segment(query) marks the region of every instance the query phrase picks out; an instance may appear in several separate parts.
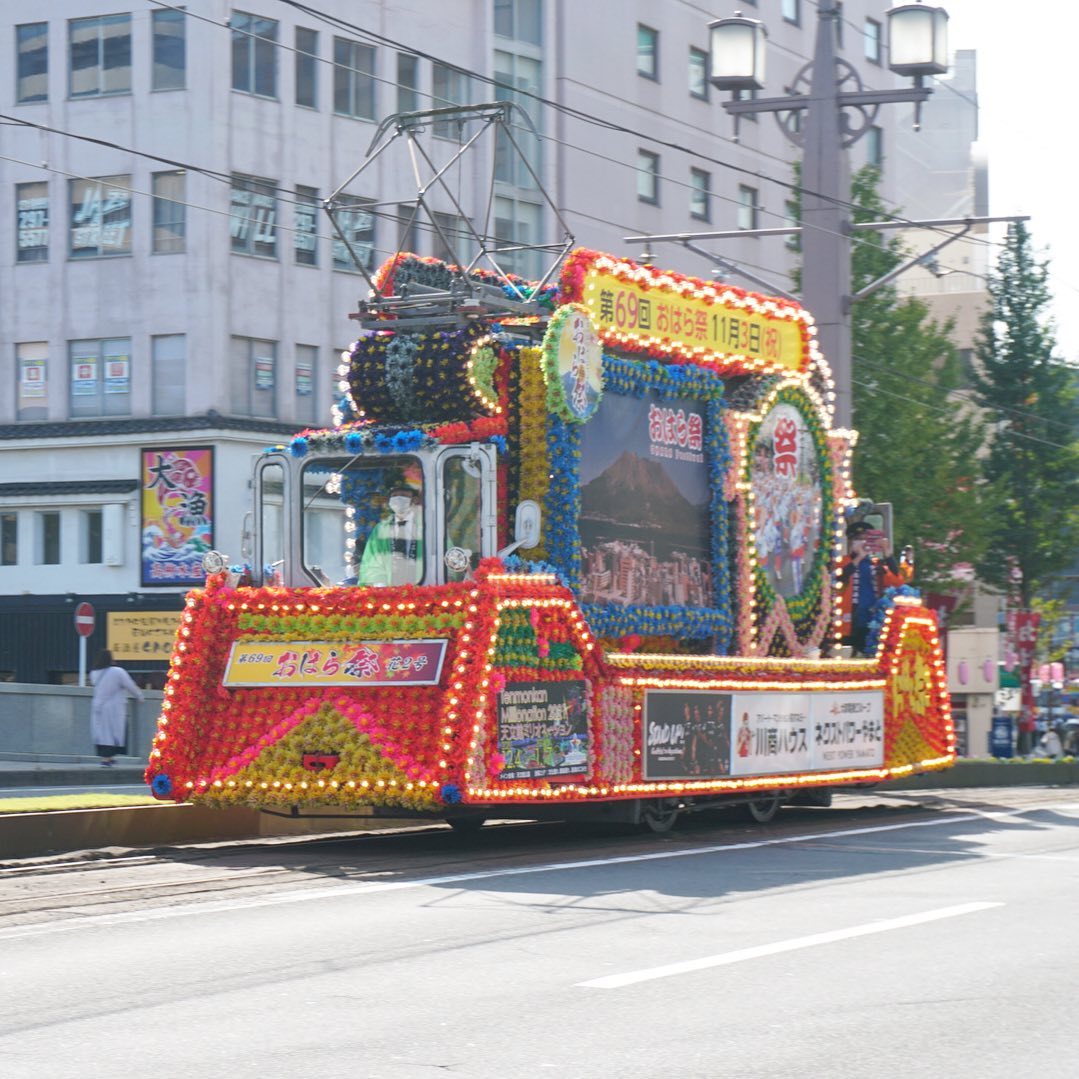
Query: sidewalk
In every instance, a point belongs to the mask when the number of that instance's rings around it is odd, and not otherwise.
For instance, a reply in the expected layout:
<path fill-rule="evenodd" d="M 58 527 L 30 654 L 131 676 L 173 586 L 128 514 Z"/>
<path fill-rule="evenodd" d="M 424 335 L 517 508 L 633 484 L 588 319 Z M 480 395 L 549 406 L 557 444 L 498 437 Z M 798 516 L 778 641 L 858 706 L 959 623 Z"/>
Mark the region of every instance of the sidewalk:
<path fill-rule="evenodd" d="M 103 786 L 118 786 L 144 783 L 145 761 L 135 757 L 118 757 L 114 767 L 104 767 L 97 756 L 9 754 L 0 760 L 0 788 L 32 787 Z"/>

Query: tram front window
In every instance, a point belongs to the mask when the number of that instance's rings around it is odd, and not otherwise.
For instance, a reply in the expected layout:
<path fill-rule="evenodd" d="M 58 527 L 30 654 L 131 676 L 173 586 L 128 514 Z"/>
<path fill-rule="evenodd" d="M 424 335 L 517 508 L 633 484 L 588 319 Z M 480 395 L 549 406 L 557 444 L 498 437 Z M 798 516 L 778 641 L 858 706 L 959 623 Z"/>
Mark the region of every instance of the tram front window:
<path fill-rule="evenodd" d="M 303 562 L 308 575 L 321 583 L 346 583 L 377 587 L 422 583 L 424 578 L 424 524 L 422 468 L 417 458 L 404 456 L 313 461 L 304 470 Z"/>
<path fill-rule="evenodd" d="M 446 458 L 443 473 L 445 532 L 444 560 L 447 551 L 458 549 L 467 555 L 467 566 L 462 558 L 459 565 L 455 565 L 452 557 L 445 561 L 447 582 L 464 580 L 469 572 L 478 565 L 482 542 L 481 509 L 481 470 L 478 462 L 462 454 Z"/>

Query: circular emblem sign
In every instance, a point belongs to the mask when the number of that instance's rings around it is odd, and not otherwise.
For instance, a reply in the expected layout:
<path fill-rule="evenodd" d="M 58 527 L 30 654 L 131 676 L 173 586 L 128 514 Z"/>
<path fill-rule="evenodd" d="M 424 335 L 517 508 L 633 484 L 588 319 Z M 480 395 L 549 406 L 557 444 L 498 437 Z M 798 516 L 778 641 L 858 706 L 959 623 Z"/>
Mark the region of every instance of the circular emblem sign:
<path fill-rule="evenodd" d="M 557 310 L 550 321 L 543 340 L 544 369 L 548 392 L 548 404 L 551 409 L 572 422 L 582 423 L 591 417 L 597 408 L 603 390 L 602 347 L 587 309 L 581 304 L 567 304 Z"/>

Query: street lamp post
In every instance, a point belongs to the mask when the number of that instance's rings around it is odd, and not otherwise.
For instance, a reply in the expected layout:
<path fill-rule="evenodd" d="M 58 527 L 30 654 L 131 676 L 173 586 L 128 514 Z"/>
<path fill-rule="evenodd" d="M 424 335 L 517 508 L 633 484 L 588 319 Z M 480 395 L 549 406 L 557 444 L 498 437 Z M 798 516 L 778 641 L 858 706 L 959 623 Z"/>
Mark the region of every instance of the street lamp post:
<path fill-rule="evenodd" d="M 836 390 L 836 426 L 849 427 L 852 421 L 850 286 L 851 187 L 849 161 L 845 151 L 872 127 L 882 103 L 913 102 L 917 111 L 932 91 L 921 84 L 924 76 L 946 72 L 946 11 L 915 2 L 888 10 L 891 71 L 915 78 L 914 88 L 888 91 L 866 90 L 855 67 L 836 56 L 837 22 L 841 18 L 839 0 L 819 0 L 815 47 L 812 60 L 798 72 L 784 97 L 727 101 L 723 107 L 735 117 L 736 135 L 741 114 L 773 112 L 790 141 L 802 147 L 802 302 L 815 318 L 821 350 L 831 365 Z M 711 66 L 710 80 L 719 90 L 763 90 L 766 30 L 759 21 L 738 16 L 710 22 Z"/>

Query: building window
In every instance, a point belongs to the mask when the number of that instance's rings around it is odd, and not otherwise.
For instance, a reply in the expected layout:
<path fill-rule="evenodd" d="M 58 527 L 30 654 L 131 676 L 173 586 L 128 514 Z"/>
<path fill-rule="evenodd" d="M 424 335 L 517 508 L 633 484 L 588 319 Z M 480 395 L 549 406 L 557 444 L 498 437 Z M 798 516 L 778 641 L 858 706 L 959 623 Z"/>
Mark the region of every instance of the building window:
<path fill-rule="evenodd" d="M 185 251 L 186 224 L 185 185 L 186 177 L 183 171 L 155 172 L 152 177 L 152 196 L 153 234 L 152 249 L 154 253 L 179 253 Z"/>
<path fill-rule="evenodd" d="M 696 168 L 690 168 L 690 215 L 695 219 L 707 222 L 711 220 L 711 174 L 707 171 Z"/>
<path fill-rule="evenodd" d="M 130 175 L 70 180 L 70 241 L 69 256 L 74 259 L 131 255 L 131 204 Z"/>
<path fill-rule="evenodd" d="M 660 158 L 658 154 L 639 148 L 637 156 L 637 188 L 639 201 L 659 205 L 659 170 Z"/>
<path fill-rule="evenodd" d="M 119 14 L 71 20 L 69 24 L 70 58 L 70 73 L 69 92 L 71 97 L 79 97 L 129 93 L 131 89 L 131 20 L 129 14 Z"/>
<path fill-rule="evenodd" d="M 797 200 L 786 200 L 785 205 L 785 211 L 784 215 L 786 227 L 800 227 L 799 206 Z M 785 240 L 785 245 L 789 250 L 796 251 L 801 250 L 801 241 L 799 233 L 794 233 L 787 236 Z"/>
<path fill-rule="evenodd" d="M 743 185 L 738 186 L 737 229 L 752 230 L 758 228 L 758 206 L 757 202 L 758 192 L 756 188 Z"/>
<path fill-rule="evenodd" d="M 514 133 L 515 150 L 507 132 L 499 128 L 496 133 L 495 158 L 495 179 L 523 188 L 535 189 L 538 185 L 533 173 L 539 176 L 542 166 L 541 145 L 542 121 L 542 110 L 537 98 L 542 92 L 542 62 L 536 59 L 497 49 L 495 55 L 494 75 L 497 83 L 494 96 L 500 101 L 512 101 L 519 105 L 530 118 L 535 129 L 535 134 L 523 123 L 516 125 Z"/>
<path fill-rule="evenodd" d="M 131 414 L 131 339 L 107 339 L 103 340 L 78 340 L 69 342 L 70 370 L 70 418 L 104 416 L 122 416 Z"/>
<path fill-rule="evenodd" d="M 26 342 L 16 344 L 17 386 L 17 419 L 22 420 L 42 420 L 48 417 L 48 393 L 47 366 L 48 346 L 47 342 Z"/>
<path fill-rule="evenodd" d="M 314 425 L 317 421 L 316 411 L 317 399 L 316 388 L 318 350 L 316 346 L 297 344 L 295 348 L 295 418 L 298 422 L 308 425 Z"/>
<path fill-rule="evenodd" d="M 418 89 L 419 85 L 419 57 L 406 53 L 397 53 L 397 112 L 410 112 L 419 110 L 420 106 Z"/>
<path fill-rule="evenodd" d="M 48 57 L 47 37 L 49 24 L 42 22 L 16 26 L 17 67 L 16 72 L 17 83 L 16 103 L 27 103 L 47 101 Z"/>
<path fill-rule="evenodd" d="M 658 81 L 658 47 L 659 31 L 642 24 L 637 25 L 637 72 L 640 76 Z"/>
<path fill-rule="evenodd" d="M 295 27 L 295 100 L 297 105 L 314 109 L 318 107 L 317 102 L 318 48 L 318 31 L 302 27 Z"/>
<path fill-rule="evenodd" d="M 61 528 L 61 516 L 59 511 L 46 511 L 35 513 L 35 563 L 39 565 L 60 565 Z"/>
<path fill-rule="evenodd" d="M 494 0 L 494 31 L 496 35 L 517 40 L 538 46 L 542 44 L 542 0 Z"/>
<path fill-rule="evenodd" d="M 880 65 L 882 57 L 882 48 L 881 23 L 873 19 L 867 18 L 865 24 L 865 54 L 867 61 Z"/>
<path fill-rule="evenodd" d="M 731 94 L 731 100 L 736 101 L 751 101 L 756 100 L 758 96 L 758 92 L 756 88 L 734 89 Z M 758 114 L 750 112 L 741 115 L 740 120 L 756 123 L 758 122 Z"/>
<path fill-rule="evenodd" d="M 375 48 L 335 36 L 334 43 L 334 110 L 336 114 L 361 119 L 375 119 Z"/>
<path fill-rule="evenodd" d="M 152 10 L 153 55 L 152 90 L 172 90 L 185 88 L 186 64 L 186 36 L 185 13 L 172 9 Z"/>
<path fill-rule="evenodd" d="M 295 261 L 298 265 L 317 266 L 317 216 L 319 205 L 318 189 L 297 184 L 295 192 L 294 225 L 294 249 Z"/>
<path fill-rule="evenodd" d="M 81 564 L 101 564 L 103 560 L 103 511 L 100 508 L 82 511 L 80 515 L 80 545 L 79 560 Z"/>
<path fill-rule="evenodd" d="M 181 334 L 156 336 L 152 338 L 152 409 L 155 416 L 173 416 L 186 414 L 186 336 Z"/>
<path fill-rule="evenodd" d="M 357 259 L 368 271 L 374 268 L 375 242 L 375 218 L 372 212 L 375 201 L 349 196 L 338 197 L 333 217 L 348 243 L 336 236 L 333 242 L 333 269 L 358 272 Z"/>
<path fill-rule="evenodd" d="M 276 342 L 235 336 L 232 340 L 233 357 L 231 367 L 232 389 L 232 407 L 241 415 L 268 418 L 275 417 L 276 351 Z"/>
<path fill-rule="evenodd" d="M 781 0 L 781 12 L 782 18 L 786 21 L 800 26 L 801 18 L 801 0 Z"/>
<path fill-rule="evenodd" d="M 232 89 L 260 96 L 273 98 L 277 97 L 276 84 L 276 48 L 278 29 L 278 21 L 240 12 L 233 12 L 229 21 L 232 32 Z"/>
<path fill-rule="evenodd" d="M 230 218 L 231 250 L 235 253 L 242 253 L 267 258 L 276 258 L 276 183 L 271 180 L 233 175 L 230 202 Z"/>
<path fill-rule="evenodd" d="M 435 61 L 432 70 L 432 108 L 440 108 L 470 104 L 470 89 L 468 76 L 464 72 Z M 460 125 L 453 121 L 442 120 L 434 122 L 432 126 L 432 134 L 443 138 L 456 139 L 461 135 Z"/>
<path fill-rule="evenodd" d="M 0 565 L 7 566 L 14 566 L 18 564 L 18 517 L 16 513 L 10 512 L 0 513 Z"/>
<path fill-rule="evenodd" d="M 709 96 L 708 65 L 708 52 L 691 46 L 689 50 L 689 92 L 691 96 L 703 100 L 707 100 Z"/>
<path fill-rule="evenodd" d="M 414 203 L 406 203 L 397 205 L 397 251 L 419 253 L 418 204 Z"/>
<path fill-rule="evenodd" d="M 501 247 L 532 246 L 542 243 L 542 207 L 538 204 L 502 197 L 495 197 L 495 227 L 496 243 Z M 537 250 L 504 251 L 498 258 L 499 265 L 532 281 L 542 274 L 541 263 L 543 253 Z"/>
<path fill-rule="evenodd" d="M 48 261 L 48 182 L 41 181 L 16 185 L 17 241 L 16 261 L 20 263 L 43 262 Z"/>
<path fill-rule="evenodd" d="M 867 163 L 879 170 L 883 169 L 884 159 L 884 138 L 883 129 L 877 125 L 872 125 L 867 132 Z"/>
<path fill-rule="evenodd" d="M 473 253 L 473 239 L 471 230 L 467 222 L 458 215 L 448 213 L 434 212 L 431 217 L 435 227 L 433 242 L 435 258 L 453 265 L 467 265 Z"/>

